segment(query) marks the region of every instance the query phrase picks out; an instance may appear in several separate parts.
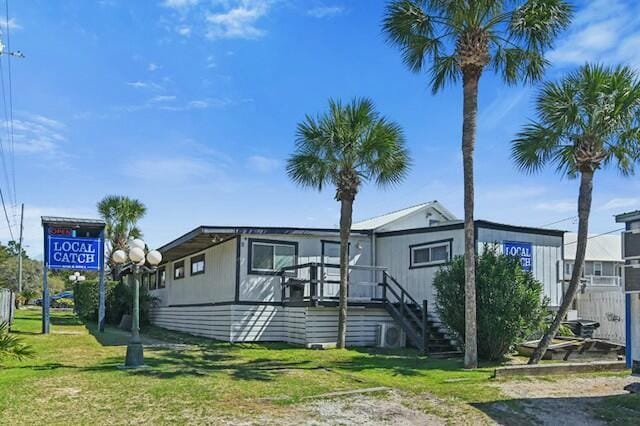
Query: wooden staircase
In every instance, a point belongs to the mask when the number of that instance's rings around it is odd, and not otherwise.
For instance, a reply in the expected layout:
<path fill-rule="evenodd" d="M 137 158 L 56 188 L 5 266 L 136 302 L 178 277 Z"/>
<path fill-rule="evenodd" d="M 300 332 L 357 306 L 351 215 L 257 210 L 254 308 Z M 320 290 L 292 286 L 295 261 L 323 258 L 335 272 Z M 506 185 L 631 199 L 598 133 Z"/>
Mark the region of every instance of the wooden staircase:
<path fill-rule="evenodd" d="M 386 309 L 391 316 L 401 327 L 405 333 L 410 344 L 426 355 L 438 357 L 449 357 L 459 356 L 463 355 L 453 344 L 443 325 L 432 315 L 428 311 L 427 300 L 420 304 L 390 275 L 384 270 L 382 286 L 382 300 Z"/>

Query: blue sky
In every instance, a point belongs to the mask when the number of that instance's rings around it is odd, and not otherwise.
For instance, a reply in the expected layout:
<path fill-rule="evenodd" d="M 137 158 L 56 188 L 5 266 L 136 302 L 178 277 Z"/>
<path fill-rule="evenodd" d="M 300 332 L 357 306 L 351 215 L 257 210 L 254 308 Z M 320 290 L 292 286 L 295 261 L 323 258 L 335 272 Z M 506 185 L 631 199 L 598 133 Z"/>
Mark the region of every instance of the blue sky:
<path fill-rule="evenodd" d="M 150 245 L 160 245 L 201 224 L 335 226 L 339 212 L 331 189 L 321 193 L 299 189 L 287 180 L 283 165 L 293 148 L 296 123 L 308 113 L 322 112 L 329 97 L 371 96 L 380 112 L 403 126 L 414 163 L 406 182 L 390 190 L 365 186 L 355 202 L 356 220 L 436 198 L 456 214 L 462 216 L 461 133 L 461 88 L 453 86 L 435 96 L 429 92 L 426 76 L 407 72 L 396 49 L 386 43 L 379 27 L 385 2 L 364 0 L 250 0 L 36 1 L 10 1 L 9 29 L 12 49 L 24 51 L 26 59 L 12 59 L 16 195 L 1 175 L 0 182 L 9 199 L 25 203 L 25 236 L 31 255 L 42 255 L 40 215 L 95 216 L 95 203 L 106 194 L 127 194 L 146 203 L 149 215 L 140 223 Z M 552 168 L 532 177 L 518 173 L 509 157 L 510 139 L 531 114 L 533 87 L 506 87 L 488 72 L 481 80 L 476 170 L 477 217 L 501 222 L 538 226 L 576 215 L 577 182 L 558 177 Z M 546 77 L 553 79 L 589 60 L 640 65 L 640 5 L 620 0 L 577 1 L 577 17 L 549 54 L 553 64 Z M 617 228 L 611 215 L 640 207 L 638 178 L 622 178 L 612 169 L 597 174 L 591 231 L 604 232 Z M 572 220 L 555 225 L 561 229 L 576 230 Z M 6 225 L 0 231 L 2 242 L 10 238 Z M 5 150 L 9 165 L 13 164 L 10 148 Z M 6 58 L 2 72 L 7 85 Z M 9 206 L 13 222 L 17 209 Z"/>

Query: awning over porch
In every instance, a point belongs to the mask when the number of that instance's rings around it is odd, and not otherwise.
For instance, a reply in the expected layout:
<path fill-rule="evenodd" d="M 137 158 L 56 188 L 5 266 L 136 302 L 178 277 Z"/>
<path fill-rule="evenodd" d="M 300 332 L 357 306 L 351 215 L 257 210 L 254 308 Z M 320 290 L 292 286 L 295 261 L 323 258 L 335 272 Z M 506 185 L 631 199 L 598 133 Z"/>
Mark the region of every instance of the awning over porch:
<path fill-rule="evenodd" d="M 234 227 L 214 226 L 201 226 L 166 244 L 158 249 L 163 254 L 163 263 L 170 262 L 190 255 L 206 249 L 214 245 L 235 237 L 242 234 L 259 235 L 296 235 L 335 236 L 339 234 L 339 230 L 330 228 L 260 227 L 248 227 L 238 226 Z M 361 230 L 352 230 L 351 235 L 369 235 L 371 231 Z"/>

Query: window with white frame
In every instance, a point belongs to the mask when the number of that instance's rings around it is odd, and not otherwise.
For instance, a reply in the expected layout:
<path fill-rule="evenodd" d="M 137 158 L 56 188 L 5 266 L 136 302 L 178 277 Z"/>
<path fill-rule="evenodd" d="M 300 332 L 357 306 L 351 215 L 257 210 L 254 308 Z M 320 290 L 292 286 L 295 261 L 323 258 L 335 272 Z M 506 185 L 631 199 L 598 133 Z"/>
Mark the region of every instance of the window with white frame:
<path fill-rule="evenodd" d="M 593 274 L 596 276 L 602 276 L 603 267 L 602 262 L 594 262 L 593 267 Z"/>
<path fill-rule="evenodd" d="M 451 240 L 445 240 L 419 244 L 410 246 L 410 268 L 416 268 L 440 265 L 449 262 L 451 259 Z"/>
<path fill-rule="evenodd" d="M 249 260 L 248 265 L 249 269 L 248 274 L 274 274 L 280 271 L 283 267 L 296 265 L 297 259 L 297 243 L 293 242 L 286 242 L 278 241 L 249 239 Z"/>
<path fill-rule="evenodd" d="M 191 276 L 196 275 L 203 274 L 205 271 L 205 256 L 206 255 L 202 254 L 201 255 L 195 256 L 191 258 Z"/>

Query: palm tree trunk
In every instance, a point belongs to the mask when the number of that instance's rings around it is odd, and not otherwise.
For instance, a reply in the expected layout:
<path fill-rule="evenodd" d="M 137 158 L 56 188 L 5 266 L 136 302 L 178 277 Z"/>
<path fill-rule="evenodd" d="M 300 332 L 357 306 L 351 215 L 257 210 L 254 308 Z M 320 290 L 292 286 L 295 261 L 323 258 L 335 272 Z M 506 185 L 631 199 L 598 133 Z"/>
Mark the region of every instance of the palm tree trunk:
<path fill-rule="evenodd" d="M 341 200 L 340 231 L 340 278 L 339 301 L 338 336 L 337 347 L 341 349 L 346 347 L 347 315 L 348 280 L 349 252 L 349 239 L 352 220 L 353 198 L 347 198 L 343 197 Z"/>
<path fill-rule="evenodd" d="M 464 185 L 464 234 L 465 288 L 465 353 L 464 364 L 465 368 L 477 368 L 478 362 L 477 353 L 476 291 L 475 278 L 475 252 L 474 199 L 474 183 L 473 160 L 475 141 L 476 137 L 478 86 L 481 71 L 471 70 L 464 70 L 463 75 L 463 121 L 462 144 Z"/>
<path fill-rule="evenodd" d="M 560 307 L 551 326 L 544 335 L 536 349 L 529 359 L 528 364 L 537 364 L 544 356 L 552 340 L 556 336 L 561 324 L 573 302 L 578 291 L 583 270 L 588 236 L 588 223 L 592 201 L 593 179 L 594 172 L 589 170 L 581 172 L 581 179 L 578 202 L 578 213 L 579 221 L 574 268 L 572 274 L 569 286 L 564 296 Z"/>

